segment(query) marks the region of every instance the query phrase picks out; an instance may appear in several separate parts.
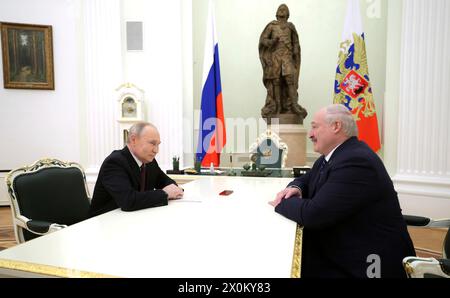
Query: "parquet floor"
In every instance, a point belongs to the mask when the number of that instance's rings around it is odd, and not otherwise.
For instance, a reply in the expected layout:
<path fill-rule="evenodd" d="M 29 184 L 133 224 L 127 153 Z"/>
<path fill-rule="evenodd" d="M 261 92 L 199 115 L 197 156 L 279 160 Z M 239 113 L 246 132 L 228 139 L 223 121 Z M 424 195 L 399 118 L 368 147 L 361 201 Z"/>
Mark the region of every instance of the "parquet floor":
<path fill-rule="evenodd" d="M 11 247 L 17 244 L 15 240 L 13 227 L 12 223 L 12 219 L 11 212 L 9 207 L 0 207 L 0 250 Z"/>

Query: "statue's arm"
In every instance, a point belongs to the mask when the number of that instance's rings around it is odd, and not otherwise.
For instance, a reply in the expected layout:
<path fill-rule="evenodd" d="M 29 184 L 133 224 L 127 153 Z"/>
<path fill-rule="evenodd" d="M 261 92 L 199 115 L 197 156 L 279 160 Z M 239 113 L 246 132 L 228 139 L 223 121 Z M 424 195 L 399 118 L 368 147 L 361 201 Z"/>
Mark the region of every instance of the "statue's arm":
<path fill-rule="evenodd" d="M 261 44 L 266 47 L 272 47 L 278 40 L 272 38 L 272 26 L 269 24 L 264 30 L 262 34 L 261 33 L 260 42 Z"/>
<path fill-rule="evenodd" d="M 296 30 L 294 25 L 292 23 L 292 28 L 291 26 L 292 31 L 292 35 L 293 51 L 293 57 L 296 62 L 296 63 L 299 67 L 301 60 L 301 48 L 300 46 L 298 34 Z"/>

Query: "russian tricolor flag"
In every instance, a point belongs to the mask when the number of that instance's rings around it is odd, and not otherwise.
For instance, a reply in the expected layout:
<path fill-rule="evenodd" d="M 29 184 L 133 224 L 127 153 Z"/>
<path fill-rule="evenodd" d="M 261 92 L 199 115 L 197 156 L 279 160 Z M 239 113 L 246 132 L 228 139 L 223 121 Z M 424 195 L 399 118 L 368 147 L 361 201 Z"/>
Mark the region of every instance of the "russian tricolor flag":
<path fill-rule="evenodd" d="M 226 134 L 224 118 L 220 72 L 218 47 L 217 36 L 215 25 L 214 8 L 212 1 L 210 0 L 209 5 L 205 44 L 203 71 L 203 85 L 201 101 L 200 122 L 199 137 L 197 149 L 197 161 L 201 161 L 202 166 L 209 167 L 212 162 L 216 168 L 220 163 L 220 153 L 223 147 L 226 143 Z"/>

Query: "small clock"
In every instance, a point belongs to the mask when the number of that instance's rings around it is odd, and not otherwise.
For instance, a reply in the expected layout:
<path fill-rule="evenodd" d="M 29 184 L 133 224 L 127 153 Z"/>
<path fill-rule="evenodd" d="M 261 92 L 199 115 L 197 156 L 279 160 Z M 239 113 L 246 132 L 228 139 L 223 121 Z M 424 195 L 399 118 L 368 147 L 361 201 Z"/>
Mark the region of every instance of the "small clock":
<path fill-rule="evenodd" d="M 122 118 L 136 118 L 137 116 L 137 104 L 135 100 L 131 97 L 126 97 L 128 98 L 125 98 L 122 104 Z"/>
<path fill-rule="evenodd" d="M 128 138 L 128 132 L 131 126 L 136 123 L 141 121 L 145 121 L 143 111 L 144 91 L 140 89 L 132 83 L 124 83 L 116 89 L 117 93 L 117 106 L 116 110 L 117 116 L 117 121 L 119 124 L 119 131 L 120 137 L 123 141 L 125 146 Z"/>

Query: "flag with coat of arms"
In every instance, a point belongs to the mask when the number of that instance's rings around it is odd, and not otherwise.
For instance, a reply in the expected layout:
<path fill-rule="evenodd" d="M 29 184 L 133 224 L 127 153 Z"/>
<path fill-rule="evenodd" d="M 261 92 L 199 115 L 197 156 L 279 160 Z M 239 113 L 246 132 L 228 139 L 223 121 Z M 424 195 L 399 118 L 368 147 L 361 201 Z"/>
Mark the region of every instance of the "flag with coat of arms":
<path fill-rule="evenodd" d="M 367 143 L 376 153 L 381 147 L 379 134 L 377 117 L 369 75 L 365 43 L 365 35 L 362 28 L 362 24 L 360 12 L 359 0 L 348 0 L 347 5 L 347 11 L 336 73 L 334 93 L 334 103 L 345 105 L 351 112 L 356 121 L 359 133 L 358 138 Z"/>

